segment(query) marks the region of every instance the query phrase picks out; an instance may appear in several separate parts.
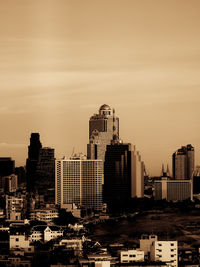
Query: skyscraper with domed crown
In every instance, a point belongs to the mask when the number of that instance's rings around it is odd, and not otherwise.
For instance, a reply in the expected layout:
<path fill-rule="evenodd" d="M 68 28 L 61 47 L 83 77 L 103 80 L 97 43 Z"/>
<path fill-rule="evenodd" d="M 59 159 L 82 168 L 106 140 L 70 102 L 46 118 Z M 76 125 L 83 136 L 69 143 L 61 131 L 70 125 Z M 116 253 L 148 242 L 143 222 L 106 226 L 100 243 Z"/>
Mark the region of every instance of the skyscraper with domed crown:
<path fill-rule="evenodd" d="M 90 119 L 89 124 L 89 143 L 87 146 L 87 155 L 88 159 L 101 159 L 104 163 L 106 147 L 108 144 L 109 146 L 114 134 L 118 136 L 119 136 L 119 118 L 115 116 L 115 111 L 114 109 L 112 110 L 109 105 L 105 104 L 99 108 L 99 112 L 98 114 L 94 114 Z"/>

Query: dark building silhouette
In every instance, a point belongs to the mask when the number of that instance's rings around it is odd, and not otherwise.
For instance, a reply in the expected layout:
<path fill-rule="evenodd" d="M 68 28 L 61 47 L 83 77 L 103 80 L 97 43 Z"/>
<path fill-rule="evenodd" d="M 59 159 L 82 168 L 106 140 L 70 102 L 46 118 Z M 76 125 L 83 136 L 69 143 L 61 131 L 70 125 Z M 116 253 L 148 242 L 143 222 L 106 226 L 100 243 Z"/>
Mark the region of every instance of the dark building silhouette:
<path fill-rule="evenodd" d="M 107 148 L 105 156 L 104 171 L 104 200 L 108 205 L 108 207 L 112 207 L 116 201 L 128 201 L 131 197 L 131 163 L 130 144 L 114 143 L 116 144 L 107 145 Z"/>
<path fill-rule="evenodd" d="M 39 194 L 46 194 L 48 189 L 54 189 L 55 187 L 55 165 L 54 150 L 55 149 L 46 147 L 47 148 L 42 148 L 40 149 L 39 154 L 36 171 L 35 188 Z"/>
<path fill-rule="evenodd" d="M 118 140 L 117 136 L 114 136 L 111 144 L 107 146 L 105 157 L 104 168 L 104 189 L 103 194 L 104 198 L 104 202 L 107 203 L 109 209 L 112 209 L 117 203 L 121 205 L 126 205 L 127 201 L 134 197 L 143 197 L 144 193 L 144 165 L 138 152 L 134 148 L 132 151 L 132 145 L 129 143 L 124 143 Z"/>
<path fill-rule="evenodd" d="M 18 167 L 17 168 L 16 166 L 15 171 L 14 173 L 18 176 L 18 185 L 19 185 L 26 182 L 26 175 L 25 168 L 22 166 Z"/>
<path fill-rule="evenodd" d="M 0 157 L 0 177 L 9 175 L 14 173 L 15 165 L 15 161 L 13 160 L 9 157 Z"/>
<path fill-rule="evenodd" d="M 195 162 L 194 164 L 195 159 L 194 152 L 194 147 L 190 144 L 186 145 L 188 146 L 183 146 L 175 152 L 173 153 L 172 158 L 173 174 L 173 178 L 178 179 L 192 179 L 194 168 Z"/>
<path fill-rule="evenodd" d="M 42 143 L 41 145 L 39 133 L 32 133 L 31 136 L 30 140 L 30 144 L 28 148 L 28 158 L 26 162 L 26 175 L 27 187 L 27 191 L 31 192 L 34 191 L 35 183 L 36 172 L 39 156 L 40 149 L 42 148 Z"/>
<path fill-rule="evenodd" d="M 196 194 L 200 194 L 200 166 L 197 166 L 194 171 L 193 176 L 193 194 L 198 195 Z"/>

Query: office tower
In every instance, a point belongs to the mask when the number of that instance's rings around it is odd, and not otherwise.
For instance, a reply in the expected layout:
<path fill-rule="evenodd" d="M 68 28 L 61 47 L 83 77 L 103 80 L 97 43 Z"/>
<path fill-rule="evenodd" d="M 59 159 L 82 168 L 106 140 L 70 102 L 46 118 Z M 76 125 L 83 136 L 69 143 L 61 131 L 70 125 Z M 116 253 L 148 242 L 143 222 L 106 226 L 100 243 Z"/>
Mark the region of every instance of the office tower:
<path fill-rule="evenodd" d="M 191 144 L 186 145 L 188 146 L 183 146 L 175 152 L 173 154 L 172 159 L 173 173 L 173 177 L 176 179 L 192 179 L 192 177 L 194 169 L 194 149 Z"/>
<path fill-rule="evenodd" d="M 168 180 L 166 177 L 165 179 L 159 180 L 154 182 L 155 189 L 154 194 L 155 200 L 158 200 L 165 199 L 168 201 L 182 201 L 188 199 L 192 200 L 193 198 L 192 180 L 182 180 L 184 179 L 178 180 Z"/>
<path fill-rule="evenodd" d="M 51 188 L 55 188 L 55 166 L 54 149 L 52 148 L 47 147 L 43 148 L 40 148 L 39 153 L 36 169 L 35 181 L 35 185 L 34 186 L 36 191 L 40 194 L 47 194 L 47 190 Z"/>
<path fill-rule="evenodd" d="M 122 203 L 127 201 L 134 197 L 143 197 L 144 193 L 144 165 L 139 154 L 135 149 L 133 151 L 130 143 L 124 143 L 115 136 L 114 136 L 111 144 L 107 146 L 105 157 L 104 168 L 104 202 L 106 202 L 110 208 L 118 202 Z"/>
<path fill-rule="evenodd" d="M 115 116 L 115 111 L 110 110 L 112 109 L 107 105 L 105 104 L 101 106 L 99 110 L 99 114 L 95 114 L 90 118 L 89 125 L 89 143 L 87 146 L 87 155 L 88 159 L 100 159 L 104 162 L 106 147 L 106 145 L 110 144 L 110 140 L 111 142 L 113 135 L 113 131 L 118 137 L 119 135 L 119 118 Z"/>
<path fill-rule="evenodd" d="M 13 160 L 9 157 L 0 157 L 0 177 L 9 175 L 14 173 L 15 165 L 15 161 Z"/>
<path fill-rule="evenodd" d="M 102 162 L 101 160 L 89 160 L 82 156 L 74 157 L 70 159 L 64 158 L 60 160 L 56 160 L 56 169 L 55 173 L 56 177 L 55 182 L 55 198 L 56 204 L 60 204 L 63 209 L 69 207 L 69 204 L 75 204 L 85 209 L 91 208 L 92 209 L 98 211 L 102 210 Z"/>
<path fill-rule="evenodd" d="M 42 145 L 40 141 L 40 138 L 39 133 L 32 133 L 31 136 L 30 140 L 30 144 L 28 148 L 28 158 L 26 162 L 26 171 L 27 191 L 31 192 L 34 191 L 35 182 L 36 170 L 39 156 L 39 152 L 42 147 Z"/>

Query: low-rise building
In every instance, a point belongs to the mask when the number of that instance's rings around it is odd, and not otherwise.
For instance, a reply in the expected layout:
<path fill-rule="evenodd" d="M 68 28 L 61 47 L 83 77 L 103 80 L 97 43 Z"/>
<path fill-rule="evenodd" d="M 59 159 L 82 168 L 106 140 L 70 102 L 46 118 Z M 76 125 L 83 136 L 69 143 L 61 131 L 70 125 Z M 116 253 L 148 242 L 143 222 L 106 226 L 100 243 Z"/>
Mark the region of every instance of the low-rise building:
<path fill-rule="evenodd" d="M 154 241 L 151 246 L 150 257 L 152 261 L 159 261 L 164 262 L 169 266 L 173 267 L 177 267 L 178 265 L 178 250 L 177 241 Z"/>
<path fill-rule="evenodd" d="M 63 231 L 60 227 L 56 226 L 52 226 L 40 225 L 39 226 L 35 226 L 32 228 L 32 232 L 30 237 L 32 242 L 40 241 L 43 242 L 47 242 L 49 241 L 57 238 L 63 236 Z"/>
<path fill-rule="evenodd" d="M 10 196 L 6 195 L 6 219 L 12 221 L 22 220 L 24 216 L 24 205 L 25 201 L 24 197 L 20 197 Z"/>
<path fill-rule="evenodd" d="M 151 235 L 142 235 L 140 241 L 139 239 L 140 245 L 140 250 L 144 251 L 145 256 L 146 255 L 149 255 L 150 253 L 150 248 L 153 242 L 158 240 L 158 239 L 157 235 L 153 235 L 153 234 Z"/>
<path fill-rule="evenodd" d="M 9 243 L 9 249 L 12 250 L 19 249 L 29 253 L 33 253 L 34 251 L 34 246 L 30 245 L 30 241 L 28 237 L 25 233 L 25 230 L 23 226 L 19 226 L 17 227 L 12 227 L 10 228 Z"/>
<path fill-rule="evenodd" d="M 144 261 L 144 251 L 138 250 L 139 249 L 134 249 L 132 250 L 126 250 L 120 251 L 120 262 L 123 263 L 129 263 L 139 261 Z"/>
<path fill-rule="evenodd" d="M 67 239 L 65 238 L 61 240 L 60 241 L 58 245 L 59 246 L 63 246 L 68 249 L 78 250 L 82 250 L 82 240 L 77 238 Z"/>
<path fill-rule="evenodd" d="M 164 179 L 158 181 L 154 181 L 155 189 L 154 194 L 155 200 L 158 200 L 165 199 L 168 201 L 182 201 L 187 199 L 191 199 L 192 201 L 193 197 L 192 180 L 170 180 L 167 178 L 162 178 Z"/>
<path fill-rule="evenodd" d="M 59 214 L 58 216 L 58 210 L 54 208 L 44 208 L 42 209 L 36 209 L 30 213 L 30 220 L 34 220 L 43 221 L 47 223 L 51 222 L 52 221 L 56 218 L 58 218 Z"/>

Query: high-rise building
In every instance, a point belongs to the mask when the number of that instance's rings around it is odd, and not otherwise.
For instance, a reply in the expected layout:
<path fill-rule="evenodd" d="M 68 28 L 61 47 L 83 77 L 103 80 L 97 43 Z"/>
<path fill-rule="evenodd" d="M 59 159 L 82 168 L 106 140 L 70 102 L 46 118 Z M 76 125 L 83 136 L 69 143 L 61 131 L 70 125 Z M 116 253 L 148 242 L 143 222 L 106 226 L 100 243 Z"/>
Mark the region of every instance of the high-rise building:
<path fill-rule="evenodd" d="M 190 144 L 186 145 L 188 146 L 183 146 L 175 152 L 173 154 L 172 159 L 173 173 L 173 177 L 176 179 L 192 179 L 194 168 L 195 160 L 194 151 L 194 147 Z"/>
<path fill-rule="evenodd" d="M 43 148 L 40 148 L 39 153 L 36 170 L 35 183 L 35 190 L 37 190 L 39 194 L 45 194 L 47 193 L 47 189 L 51 189 L 55 188 L 55 166 L 54 149 L 52 148 L 47 147 Z"/>
<path fill-rule="evenodd" d="M 64 158 L 60 160 L 56 160 L 56 169 L 55 173 L 56 177 L 55 182 L 55 202 L 63 208 L 67 208 L 69 204 L 75 204 L 85 209 L 91 208 L 92 209 L 98 211 L 102 210 L 102 168 L 102 160 L 89 160 L 84 157 L 79 156 L 68 159 Z"/>
<path fill-rule="evenodd" d="M 36 172 L 38 161 L 40 149 L 42 148 L 42 143 L 41 145 L 39 133 L 32 133 L 31 136 L 30 140 L 30 144 L 28 148 L 28 157 L 26 163 L 26 175 L 27 187 L 27 191 L 34 191 L 35 181 Z"/>
<path fill-rule="evenodd" d="M 87 147 L 87 155 L 88 159 L 100 159 L 104 162 L 106 147 L 106 145 L 109 145 L 113 137 L 113 131 L 118 137 L 119 135 L 119 118 L 115 116 L 115 110 L 111 110 L 110 106 L 109 106 L 105 104 L 101 106 L 99 110 L 99 114 L 95 114 L 90 118 L 89 125 L 89 143 Z"/>
<path fill-rule="evenodd" d="M 105 157 L 104 168 L 104 200 L 108 205 L 109 208 L 115 205 L 116 201 L 121 202 L 127 201 L 135 197 L 143 197 L 144 193 L 144 165 L 139 154 L 136 150 L 132 150 L 132 147 L 130 143 L 122 143 L 115 135 L 110 145 L 107 145 Z"/>

